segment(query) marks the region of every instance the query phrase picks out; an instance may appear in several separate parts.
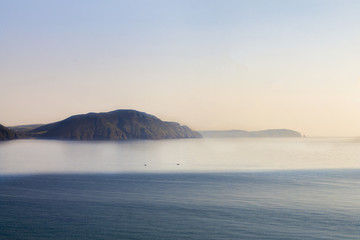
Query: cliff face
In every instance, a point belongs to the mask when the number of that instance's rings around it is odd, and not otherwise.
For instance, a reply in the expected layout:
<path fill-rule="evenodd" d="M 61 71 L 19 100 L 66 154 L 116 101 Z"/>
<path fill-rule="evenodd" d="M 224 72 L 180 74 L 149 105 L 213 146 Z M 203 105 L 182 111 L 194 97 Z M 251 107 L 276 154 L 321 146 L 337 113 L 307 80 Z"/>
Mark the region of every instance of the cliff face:
<path fill-rule="evenodd" d="M 112 112 L 102 113 L 92 113 L 73 116 L 58 122 L 44 125 L 34 129 L 30 132 L 40 138 L 53 139 L 82 140 L 117 140 L 140 139 L 161 139 L 184 138 L 200 138 L 201 135 L 187 127 L 174 122 L 165 122 L 151 115 L 133 110 L 117 110 Z"/>
<path fill-rule="evenodd" d="M 200 131 L 200 132 L 204 138 L 241 138 L 241 137 L 245 138 L 266 137 L 301 137 L 302 135 L 298 132 L 292 130 L 286 129 L 270 129 L 272 130 L 268 130 L 254 131 L 250 132 L 242 130 L 238 130 L 218 131 Z"/>
<path fill-rule="evenodd" d="M 16 133 L 14 131 L 7 128 L 0 124 L 0 141 L 7 140 L 16 139 L 17 137 Z"/>

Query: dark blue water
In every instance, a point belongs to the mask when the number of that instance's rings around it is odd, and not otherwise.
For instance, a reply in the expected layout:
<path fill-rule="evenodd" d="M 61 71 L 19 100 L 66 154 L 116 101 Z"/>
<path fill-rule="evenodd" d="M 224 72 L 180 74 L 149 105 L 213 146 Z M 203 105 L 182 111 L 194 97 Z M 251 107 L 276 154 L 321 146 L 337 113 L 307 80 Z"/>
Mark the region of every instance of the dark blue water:
<path fill-rule="evenodd" d="M 63 174 L 16 176 L 14 175 L 0 176 L 0 239 L 140 239 L 168 240 L 173 239 L 314 239 L 360 239 L 360 170 L 310 170 L 308 171 L 285 171 L 230 173 L 152 174 Z"/>

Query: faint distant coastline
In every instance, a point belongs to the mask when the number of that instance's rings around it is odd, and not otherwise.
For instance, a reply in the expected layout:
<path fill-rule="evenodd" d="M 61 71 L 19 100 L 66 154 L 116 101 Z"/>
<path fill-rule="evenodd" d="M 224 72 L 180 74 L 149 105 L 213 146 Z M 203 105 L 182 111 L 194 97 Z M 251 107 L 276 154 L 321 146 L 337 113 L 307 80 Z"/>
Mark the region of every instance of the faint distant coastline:
<path fill-rule="evenodd" d="M 236 130 L 232 130 L 218 131 L 214 130 L 204 131 L 199 131 L 200 134 L 205 138 L 262 138 L 267 137 L 271 138 L 282 137 L 298 137 L 296 138 L 302 137 L 301 133 L 298 132 L 293 130 L 285 129 L 271 129 L 269 130 L 252 131 Z"/>
<path fill-rule="evenodd" d="M 100 113 L 91 113 L 72 116 L 61 121 L 43 125 L 25 125 L 12 127 L 11 131 L 15 131 L 20 138 L 52 139 L 69 140 L 123 140 L 146 139 L 165 139 L 188 138 L 201 138 L 202 136 L 197 132 L 192 130 L 188 127 L 175 122 L 169 122 L 163 121 L 152 115 L 134 110 L 115 110 L 115 111 Z"/>
<path fill-rule="evenodd" d="M 45 124 L 28 124 L 30 125 L 25 125 L 9 126 L 8 128 L 16 132 L 25 132 L 30 131 L 36 128 L 43 126 Z"/>

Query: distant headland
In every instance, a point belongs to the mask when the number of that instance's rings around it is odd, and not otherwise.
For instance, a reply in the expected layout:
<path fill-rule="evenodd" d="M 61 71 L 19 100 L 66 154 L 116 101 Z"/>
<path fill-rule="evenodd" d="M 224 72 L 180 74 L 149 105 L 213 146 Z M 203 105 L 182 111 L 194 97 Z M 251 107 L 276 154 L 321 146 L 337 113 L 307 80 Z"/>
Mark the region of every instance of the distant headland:
<path fill-rule="evenodd" d="M 287 129 L 271 129 L 269 130 L 252 131 L 236 130 L 214 131 L 213 130 L 205 131 L 199 131 L 200 134 L 205 138 L 253 138 L 266 137 L 270 138 L 283 137 L 302 137 L 302 136 L 299 132 Z"/>

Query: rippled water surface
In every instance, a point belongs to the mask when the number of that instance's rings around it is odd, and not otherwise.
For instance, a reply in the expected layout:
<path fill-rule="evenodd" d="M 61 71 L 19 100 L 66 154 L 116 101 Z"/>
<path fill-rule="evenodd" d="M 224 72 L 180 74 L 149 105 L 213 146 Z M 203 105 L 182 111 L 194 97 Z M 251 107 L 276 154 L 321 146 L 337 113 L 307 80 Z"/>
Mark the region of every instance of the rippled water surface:
<path fill-rule="evenodd" d="M 360 239 L 360 142 L 352 139 L 201 139 L 193 140 L 115 142 L 74 142 L 25 140 L 0 143 L 0 239 L 172 239 Z"/>

